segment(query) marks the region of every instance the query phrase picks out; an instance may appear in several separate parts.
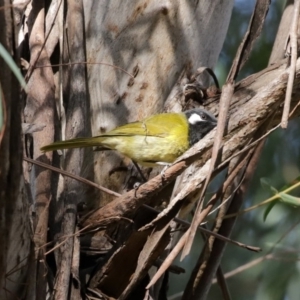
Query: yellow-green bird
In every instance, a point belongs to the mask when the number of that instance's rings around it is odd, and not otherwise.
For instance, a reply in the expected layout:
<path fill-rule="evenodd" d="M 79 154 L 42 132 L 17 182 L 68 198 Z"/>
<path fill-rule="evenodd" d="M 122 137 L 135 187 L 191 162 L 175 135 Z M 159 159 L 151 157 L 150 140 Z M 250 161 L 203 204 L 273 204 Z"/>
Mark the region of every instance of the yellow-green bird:
<path fill-rule="evenodd" d="M 216 126 L 217 122 L 216 118 L 210 113 L 203 109 L 196 108 L 180 113 L 164 113 L 151 116 L 141 121 L 127 124 L 116 128 L 104 134 L 95 137 L 77 138 L 69 140 L 52 143 L 41 148 L 43 152 L 63 149 L 89 147 L 97 147 L 101 150 L 116 150 L 140 164 L 145 165 L 152 166 L 156 164 L 163 165 L 167 165 L 171 163 L 205 135 Z"/>

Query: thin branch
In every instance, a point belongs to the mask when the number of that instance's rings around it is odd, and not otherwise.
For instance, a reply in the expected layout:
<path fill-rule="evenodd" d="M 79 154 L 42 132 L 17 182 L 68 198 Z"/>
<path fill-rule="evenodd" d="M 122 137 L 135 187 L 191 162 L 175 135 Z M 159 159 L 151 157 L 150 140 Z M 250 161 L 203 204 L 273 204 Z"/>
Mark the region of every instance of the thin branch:
<path fill-rule="evenodd" d="M 25 77 L 25 80 L 27 83 L 32 75 L 37 63 L 38 63 L 40 56 L 41 55 L 43 51 L 47 41 L 49 37 L 53 27 L 59 11 L 60 9 L 61 3 L 62 5 L 63 0 L 61 0 L 59 4 L 52 23 L 49 31 L 45 37 L 43 43 L 41 47 L 41 49 L 36 58 L 34 62 L 30 64 L 28 71 Z"/>
<path fill-rule="evenodd" d="M 115 65 L 107 63 L 101 62 L 81 62 L 70 62 L 66 63 L 56 64 L 45 65 L 37 66 L 33 67 L 36 69 L 41 68 L 51 67 L 68 66 L 81 64 L 90 65 L 102 65 L 109 66 L 116 69 L 120 70 L 132 78 L 134 78 L 134 75 L 131 74 L 124 69 Z"/>
<path fill-rule="evenodd" d="M 117 197 L 121 196 L 121 194 L 119 194 L 113 191 L 99 185 L 95 183 L 77 175 L 75 175 L 71 173 L 55 167 L 48 164 L 25 157 L 23 157 L 24 160 L 28 162 L 42 167 L 71 178 L 79 181 L 80 182 L 87 184 L 96 188 L 106 193 Z"/>
<path fill-rule="evenodd" d="M 231 243 L 240 247 L 247 249 L 251 251 L 257 252 L 261 251 L 261 248 L 247 245 L 243 243 L 241 243 L 231 239 L 218 234 L 207 229 L 202 226 L 200 226 L 198 227 L 199 231 L 200 231 L 208 235 L 211 235 L 217 238 L 226 242 Z M 177 223 L 182 225 L 188 227 L 192 224 L 191 223 L 185 220 L 175 217 L 173 220 Z M 158 210 L 145 204 L 142 206 L 156 213 L 161 213 Z"/>
<path fill-rule="evenodd" d="M 225 278 L 228 278 L 236 275 L 248 269 L 253 267 L 263 261 L 267 259 L 276 259 L 276 256 L 272 253 L 277 244 L 279 244 L 295 227 L 299 225 L 300 221 L 298 221 L 292 225 L 276 242 L 270 250 L 263 256 L 245 264 L 237 268 L 232 271 L 228 272 L 225 274 Z M 212 282 L 212 284 L 215 284 L 217 281 L 215 278 Z M 287 254 L 288 253 L 284 252 L 284 256 L 287 256 Z M 300 251 L 297 251 L 297 255 L 298 253 Z"/>
<path fill-rule="evenodd" d="M 289 34 L 290 39 L 291 49 L 291 65 L 289 71 L 289 76 L 286 91 L 286 95 L 285 100 L 282 117 L 281 123 L 281 127 L 283 128 L 287 128 L 288 124 L 288 119 L 290 110 L 292 94 L 296 69 L 297 57 L 298 52 L 297 49 L 297 32 L 299 15 L 300 7 L 300 0 L 295 0 L 294 3 L 294 11 L 293 20 L 291 25 L 290 36 Z"/>
<path fill-rule="evenodd" d="M 228 287 L 226 283 L 226 279 L 224 275 L 220 266 L 219 266 L 216 273 L 218 285 L 219 285 L 222 292 L 223 298 L 223 300 L 228 300 L 232 299 L 230 295 Z"/>
<path fill-rule="evenodd" d="M 242 215 L 259 207 L 267 204 L 272 202 L 272 201 L 276 200 L 280 197 L 280 193 L 284 193 L 286 194 L 296 188 L 300 186 L 300 182 L 298 182 L 290 187 L 271 197 L 258 204 L 245 209 L 244 210 L 234 214 L 229 214 L 223 217 L 225 218 L 222 219 L 226 219 Z M 210 221 L 212 220 L 207 220 Z"/>
<path fill-rule="evenodd" d="M 181 259 L 182 260 L 188 255 L 191 249 L 193 243 L 197 228 L 202 221 L 201 213 L 202 201 L 203 201 L 205 192 L 209 183 L 218 158 L 221 147 L 222 142 L 226 124 L 228 111 L 234 90 L 234 86 L 231 82 L 223 86 L 220 102 L 220 107 L 218 120 L 215 138 L 212 151 L 212 155 L 208 171 L 204 185 L 202 188 L 197 206 L 193 220 L 191 226 L 190 233 L 183 249 Z"/>
<path fill-rule="evenodd" d="M 220 102 L 218 122 L 216 131 L 215 140 L 213 146 L 211 160 L 204 185 L 201 188 L 200 199 L 197 206 L 191 227 L 191 231 L 183 249 L 181 259 L 182 259 L 188 255 L 191 249 L 197 228 L 200 223 L 199 218 L 201 208 L 204 195 L 211 178 L 214 169 L 221 152 L 221 147 L 226 125 L 227 117 L 235 86 L 234 87 L 234 82 L 242 66 L 248 59 L 254 43 L 260 34 L 267 14 L 270 3 L 269 0 L 260 0 L 262 1 L 257 1 L 249 23 L 248 29 L 239 47 L 235 57 L 230 71 L 227 78 L 226 83 L 223 87 Z"/>
<path fill-rule="evenodd" d="M 29 163 L 35 164 L 41 167 L 51 170 L 55 172 L 74 179 L 78 181 L 96 188 L 104 192 L 114 196 L 119 197 L 122 195 L 99 185 L 91 181 L 63 170 L 44 163 L 28 158 L 24 157 L 23 159 Z M 207 234 L 215 236 L 215 237 L 227 242 L 249 250 L 257 252 L 262 250 L 261 249 L 257 247 L 247 245 L 222 236 L 216 233 L 210 231 L 200 226 L 199 225 L 198 229 L 203 232 Z M 184 220 L 178 218 L 174 218 L 174 221 L 178 223 L 179 224 L 186 226 L 190 226 L 190 223 Z M 152 207 L 145 204 L 143 206 L 149 210 L 150 210 L 158 214 L 162 212 Z M 49 254 L 49 250 L 45 255 Z M 85 231 L 88 228 L 84 228 Z M 53 251 L 52 249 L 51 252 Z"/>

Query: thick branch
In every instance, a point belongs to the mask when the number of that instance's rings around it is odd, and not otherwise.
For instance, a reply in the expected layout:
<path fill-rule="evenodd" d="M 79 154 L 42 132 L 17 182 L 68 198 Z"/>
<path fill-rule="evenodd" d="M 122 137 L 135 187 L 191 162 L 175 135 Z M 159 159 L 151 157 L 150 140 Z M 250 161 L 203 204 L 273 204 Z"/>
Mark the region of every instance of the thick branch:
<path fill-rule="evenodd" d="M 232 100 L 227 134 L 224 139 L 224 148 L 222 161 L 226 160 L 252 142 L 253 135 L 262 124 L 266 121 L 268 117 L 276 112 L 271 126 L 277 125 L 280 121 L 282 110 L 281 104 L 283 103 L 287 81 L 288 70 L 284 62 L 281 64 L 267 69 L 257 74 L 250 76 L 238 84 Z M 104 220 L 108 218 L 133 214 L 140 206 L 161 190 L 177 176 L 193 161 L 197 160 L 197 164 L 200 168 L 189 178 L 189 182 L 171 202 L 168 208 L 161 213 L 158 218 L 168 213 L 177 201 L 181 201 L 190 193 L 199 187 L 205 178 L 208 168 L 209 149 L 212 145 L 214 132 L 211 132 L 197 144 L 183 155 L 175 164 L 165 171 L 165 177 L 157 176 L 141 186 L 135 191 L 131 191 L 118 198 L 106 206 L 101 208 L 83 220 L 82 226 L 95 226 Z M 291 107 L 295 107 L 300 92 L 295 87 L 299 85 L 300 77 L 300 59 L 297 63 L 296 77 L 294 85 L 294 95 Z M 209 104 L 211 110 L 217 111 L 217 101 L 215 100 Z M 297 108 L 293 117 L 300 115 L 300 108 Z"/>

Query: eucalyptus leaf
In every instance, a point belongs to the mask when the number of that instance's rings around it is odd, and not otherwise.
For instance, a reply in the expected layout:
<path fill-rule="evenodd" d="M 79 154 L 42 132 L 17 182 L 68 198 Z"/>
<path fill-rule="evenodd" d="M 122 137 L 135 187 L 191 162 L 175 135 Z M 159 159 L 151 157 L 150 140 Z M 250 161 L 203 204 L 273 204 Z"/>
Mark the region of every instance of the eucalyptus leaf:
<path fill-rule="evenodd" d="M 19 68 L 18 67 L 11 56 L 1 43 L 0 44 L 0 55 L 4 60 L 14 74 L 18 80 L 20 84 L 24 89 L 26 88 L 26 84 L 24 79 Z"/>
<path fill-rule="evenodd" d="M 273 187 L 270 183 L 268 178 L 263 177 L 263 178 L 260 179 L 260 182 L 263 188 L 268 191 L 275 195 L 279 193 L 278 192 L 277 189 Z"/>
<path fill-rule="evenodd" d="M 263 216 L 263 219 L 265 222 L 268 215 L 272 209 L 275 205 L 276 204 L 278 203 L 278 200 L 274 200 L 276 201 L 272 201 L 271 204 L 270 202 L 266 209 Z"/>
<path fill-rule="evenodd" d="M 295 206 L 300 206 L 300 198 L 298 197 L 293 196 L 285 193 L 279 193 L 280 201 L 287 204 Z"/>

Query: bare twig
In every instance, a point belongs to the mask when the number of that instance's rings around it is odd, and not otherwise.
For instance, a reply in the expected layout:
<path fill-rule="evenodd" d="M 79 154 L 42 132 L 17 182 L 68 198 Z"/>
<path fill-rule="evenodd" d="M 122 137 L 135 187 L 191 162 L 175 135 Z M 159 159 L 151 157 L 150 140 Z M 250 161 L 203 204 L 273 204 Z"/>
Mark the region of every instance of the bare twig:
<path fill-rule="evenodd" d="M 295 0 L 294 3 L 294 9 L 293 20 L 291 26 L 290 33 L 289 38 L 290 36 L 291 54 L 291 64 L 289 72 L 289 76 L 287 85 L 285 101 L 283 111 L 281 123 L 281 127 L 283 128 L 287 128 L 291 102 L 292 92 L 293 87 L 296 68 L 297 56 L 298 53 L 297 48 L 297 33 L 300 5 L 300 0 Z"/>
<path fill-rule="evenodd" d="M 252 261 L 245 264 L 237 268 L 232 271 L 228 272 L 225 274 L 225 278 L 229 278 L 234 276 L 242 272 L 251 268 L 265 260 L 277 259 L 276 258 L 276 254 L 272 253 L 276 246 L 277 245 L 297 226 L 299 225 L 299 221 L 297 221 L 283 234 L 282 235 L 265 255 Z M 285 256 L 286 258 L 287 254 L 285 251 L 283 254 L 284 258 Z M 212 284 L 216 283 L 216 279 L 212 280 Z M 296 251 L 298 255 L 298 253 L 300 251 Z"/>
<path fill-rule="evenodd" d="M 205 182 L 200 194 L 200 199 L 197 206 L 191 227 L 191 231 L 182 253 L 181 259 L 183 259 L 190 251 L 194 238 L 196 230 L 199 224 L 199 215 L 202 204 L 201 203 L 206 190 L 209 183 L 219 155 L 220 155 L 222 140 L 226 126 L 226 122 L 230 104 L 234 90 L 234 82 L 242 66 L 248 59 L 255 40 L 259 36 L 269 7 L 269 0 L 265 0 L 257 2 L 249 24 L 248 29 L 239 47 L 226 81 L 226 83 L 223 87 L 222 91 L 217 128 L 212 152 L 212 156 L 210 165 Z"/>
<path fill-rule="evenodd" d="M 222 292 L 223 298 L 225 300 L 230 300 L 231 298 L 228 287 L 226 283 L 226 279 L 224 275 L 220 266 L 219 266 L 216 273 L 218 285 L 219 285 Z"/>
<path fill-rule="evenodd" d="M 119 197 L 121 195 L 113 191 L 99 185 L 84 178 L 79 176 L 55 167 L 48 164 L 43 163 L 35 160 L 25 157 L 23 159 L 28 162 L 37 165 L 55 172 L 74 179 L 79 181 L 80 182 L 87 184 L 96 188 L 104 192 L 113 196 Z"/>
<path fill-rule="evenodd" d="M 195 282 L 195 286 L 193 290 L 193 295 L 194 299 L 200 299 L 205 298 L 211 286 L 211 282 L 218 267 L 220 263 L 226 244 L 223 242 L 218 240 L 214 240 L 213 244 L 207 243 L 205 249 L 209 252 L 209 256 L 205 260 L 201 260 L 201 256 L 198 261 L 199 265 L 198 268 L 195 268 L 194 275 L 189 281 L 185 291 L 183 299 L 188 299 L 189 292 L 188 287 Z M 228 209 L 229 212 L 235 212 L 239 210 L 243 200 L 244 194 L 249 183 L 249 180 L 252 176 L 253 165 L 255 167 L 260 155 L 253 155 L 250 160 L 247 167 L 242 183 L 238 190 L 235 194 Z M 231 219 L 231 221 L 222 219 L 222 225 L 218 232 L 223 235 L 228 236 L 232 229 L 235 223 L 235 218 Z"/>
<path fill-rule="evenodd" d="M 96 188 L 102 191 L 114 196 L 119 197 L 122 195 L 99 185 L 91 181 L 63 170 L 44 163 L 28 158 L 24 157 L 23 159 L 28 162 L 53 171 L 63 175 L 69 177 Z M 215 237 L 225 241 L 236 245 L 240 247 L 245 248 L 252 251 L 260 251 L 261 249 L 259 248 L 247 245 L 222 236 L 218 234 L 199 226 L 198 229 L 203 232 L 207 234 L 215 236 Z M 174 218 L 174 221 L 180 224 L 185 226 L 189 226 L 192 225 L 188 222 L 184 220 L 178 218 Z M 143 206 L 149 210 L 150 210 L 158 214 L 161 212 L 156 209 L 145 204 Z M 49 254 L 49 252 L 48 251 L 45 255 Z M 85 230 L 89 227 L 85 228 L 83 229 Z M 82 232 L 80 230 L 78 233 Z M 53 251 L 52 249 L 51 252 Z"/>
<path fill-rule="evenodd" d="M 223 85 L 222 93 L 220 101 L 220 107 L 218 121 L 215 138 L 212 151 L 212 156 L 204 186 L 203 185 L 202 190 L 200 196 L 200 200 L 198 203 L 193 220 L 191 226 L 189 235 L 182 253 L 181 260 L 189 254 L 196 232 L 197 228 L 202 221 L 203 220 L 200 216 L 201 201 L 202 201 L 204 195 L 211 178 L 213 171 L 215 167 L 221 146 L 226 124 L 227 116 L 231 98 L 234 91 L 234 85 L 231 83 Z"/>
<path fill-rule="evenodd" d="M 35 60 L 30 62 L 29 69 L 25 77 L 26 82 L 28 82 L 33 73 L 34 69 L 35 69 L 36 65 L 37 64 L 44 49 L 47 41 L 51 32 L 52 29 L 54 25 L 54 23 L 60 9 L 61 3 L 62 5 L 63 0 L 61 0 L 58 6 L 53 22 L 50 29 L 44 38 L 43 43 L 41 46 L 41 49 L 37 56 Z"/>

